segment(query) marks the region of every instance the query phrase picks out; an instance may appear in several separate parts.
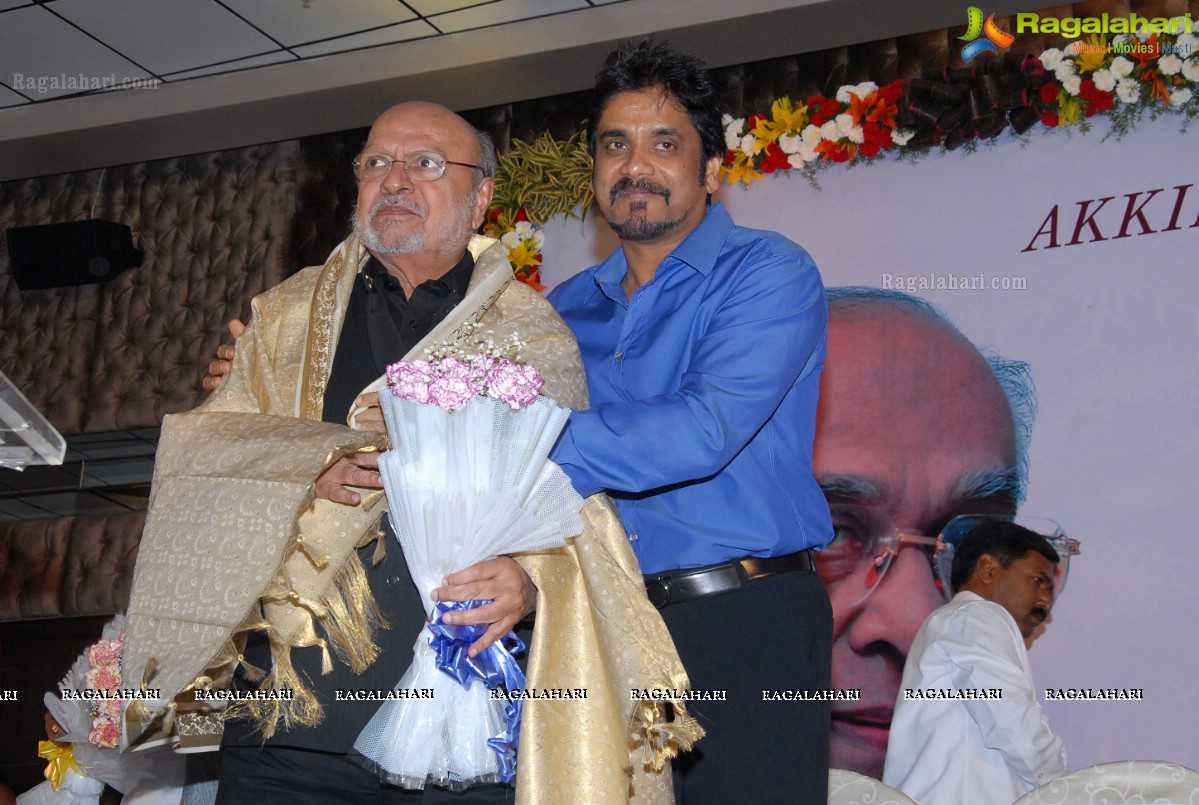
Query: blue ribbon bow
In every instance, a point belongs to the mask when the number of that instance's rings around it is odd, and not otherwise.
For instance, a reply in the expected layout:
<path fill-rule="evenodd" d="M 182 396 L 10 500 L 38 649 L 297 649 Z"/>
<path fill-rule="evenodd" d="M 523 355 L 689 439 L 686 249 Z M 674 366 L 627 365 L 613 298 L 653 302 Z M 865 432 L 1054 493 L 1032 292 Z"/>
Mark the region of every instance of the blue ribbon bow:
<path fill-rule="evenodd" d="M 523 692 L 526 680 L 513 655 L 525 651 L 526 645 L 512 631 L 473 658 L 468 656 L 467 649 L 486 632 L 489 624 L 455 625 L 442 622 L 443 614 L 453 611 L 463 611 L 491 602 L 474 600 L 466 602 L 437 602 L 428 628 L 434 633 L 429 644 L 437 653 L 437 667 L 467 688 L 478 678 L 490 690 L 502 684 L 509 693 Z M 514 780 L 523 700 L 508 698 L 504 710 L 506 728 L 503 733 L 488 740 L 488 745 L 497 753 L 502 781 L 509 784 Z"/>

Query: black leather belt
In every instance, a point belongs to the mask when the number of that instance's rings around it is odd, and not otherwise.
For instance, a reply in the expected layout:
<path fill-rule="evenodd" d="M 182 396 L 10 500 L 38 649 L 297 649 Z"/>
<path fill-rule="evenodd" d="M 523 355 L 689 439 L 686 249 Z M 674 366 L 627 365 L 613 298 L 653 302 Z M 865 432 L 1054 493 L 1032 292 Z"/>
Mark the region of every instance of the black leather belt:
<path fill-rule="evenodd" d="M 811 550 L 805 550 L 785 556 L 766 558 L 748 557 L 738 560 L 708 567 L 677 571 L 670 571 L 645 576 L 646 593 L 650 601 L 658 610 L 670 605 L 710 596 L 733 592 L 758 579 L 790 572 L 811 572 L 816 570 Z"/>

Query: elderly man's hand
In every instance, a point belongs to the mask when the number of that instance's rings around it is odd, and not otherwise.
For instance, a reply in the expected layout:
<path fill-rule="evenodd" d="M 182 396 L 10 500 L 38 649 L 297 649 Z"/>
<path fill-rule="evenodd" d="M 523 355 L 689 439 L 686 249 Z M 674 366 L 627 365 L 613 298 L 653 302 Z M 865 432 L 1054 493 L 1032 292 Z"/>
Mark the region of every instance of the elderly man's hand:
<path fill-rule="evenodd" d="M 367 431 L 386 432 L 386 426 L 381 409 L 377 392 L 367 392 L 356 398 L 354 404 L 356 409 L 361 409 L 354 418 L 353 428 L 360 431 Z"/>
<path fill-rule="evenodd" d="M 216 353 L 217 358 L 208 365 L 208 375 L 202 380 L 202 387 L 209 392 L 215 391 L 219 386 L 223 378 L 231 371 L 232 363 L 235 353 L 235 344 L 231 343 L 218 346 Z M 245 326 L 240 320 L 234 319 L 228 323 L 230 333 L 234 341 L 244 332 Z"/>
<path fill-rule="evenodd" d="M 348 487 L 382 489 L 382 482 L 378 470 L 379 453 L 372 451 L 352 453 L 342 457 L 329 466 L 317 479 L 315 489 L 315 497 L 351 506 L 357 505 L 361 499 L 359 493 Z"/>
<path fill-rule="evenodd" d="M 433 591 L 433 600 L 454 602 L 491 599 L 491 603 L 467 610 L 447 613 L 442 617 L 447 624 L 490 624 L 489 628 L 468 650 L 469 656 L 474 657 L 511 630 L 535 605 L 537 588 L 521 565 L 510 557 L 502 556 L 497 558 L 483 561 L 446 577 L 442 586 Z"/>

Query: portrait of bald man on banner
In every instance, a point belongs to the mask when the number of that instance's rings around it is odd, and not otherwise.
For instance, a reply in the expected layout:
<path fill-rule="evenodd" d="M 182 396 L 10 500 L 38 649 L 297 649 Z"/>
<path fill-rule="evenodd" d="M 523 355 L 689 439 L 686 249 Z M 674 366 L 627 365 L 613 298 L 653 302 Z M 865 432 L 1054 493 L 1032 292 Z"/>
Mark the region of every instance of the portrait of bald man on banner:
<path fill-rule="evenodd" d="M 1036 406 L 1028 364 L 983 353 L 931 304 L 913 295 L 867 287 L 828 288 L 829 314 L 828 356 L 821 385 L 814 453 L 814 472 L 830 503 L 835 531 L 834 541 L 817 555 L 817 564 L 830 595 L 834 617 L 832 684 L 835 689 L 861 689 L 860 700 L 833 702 L 829 765 L 881 778 L 895 699 L 912 639 L 927 616 L 947 600 L 936 579 L 931 561 L 935 539 L 922 543 L 911 539 L 912 534 L 935 538 L 953 518 L 966 514 L 1012 515 L 1024 498 L 1027 481 L 1027 452 Z"/>

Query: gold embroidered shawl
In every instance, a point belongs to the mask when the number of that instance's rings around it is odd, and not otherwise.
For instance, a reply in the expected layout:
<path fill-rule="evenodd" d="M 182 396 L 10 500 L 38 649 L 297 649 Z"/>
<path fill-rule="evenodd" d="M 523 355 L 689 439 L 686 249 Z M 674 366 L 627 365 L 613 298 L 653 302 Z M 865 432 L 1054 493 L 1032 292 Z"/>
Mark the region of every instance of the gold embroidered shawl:
<path fill-rule="evenodd" d="M 323 398 L 350 293 L 366 251 L 353 236 L 338 247 L 323 266 L 310 267 L 254 300 L 252 321 L 238 342 L 233 371 L 209 401 L 194 411 L 164 419 L 152 495 L 129 607 L 124 664 L 127 682 L 161 689 L 169 706 L 158 710 L 134 705 L 127 710 L 127 743 L 152 741 L 148 727 L 167 728 L 194 689 L 227 686 L 249 629 L 267 631 L 275 667 L 266 670 L 263 689 L 294 689 L 294 700 L 250 707 L 266 731 L 320 722 L 320 706 L 290 666 L 290 647 L 319 646 L 326 656 L 362 670 L 378 656 L 373 639 L 377 613 L 356 549 L 374 540 L 387 503 L 381 491 L 364 490 L 362 504 L 350 507 L 313 499 L 313 478 L 345 452 L 385 448 L 386 436 L 321 422 Z M 539 589 L 528 673 L 528 689 L 586 689 L 587 699 L 525 702 L 516 801 L 568 803 L 671 802 L 668 758 L 703 734 L 680 706 L 668 725 L 658 703 L 631 701 L 630 689 L 685 689 L 688 683 L 666 628 L 644 595 L 640 571 L 611 502 L 601 494 L 584 502 L 585 533 L 565 548 L 517 556 Z M 502 345 L 518 335 L 522 360 L 538 367 L 546 379 L 545 393 L 569 408 L 587 407 L 585 381 L 574 337 L 541 296 L 514 280 L 502 246 L 478 235 L 469 244 L 477 262 L 465 301 L 409 355 L 418 358 L 432 345 L 456 341 L 470 348 L 482 333 Z M 196 722 L 178 719 L 180 734 Z"/>

